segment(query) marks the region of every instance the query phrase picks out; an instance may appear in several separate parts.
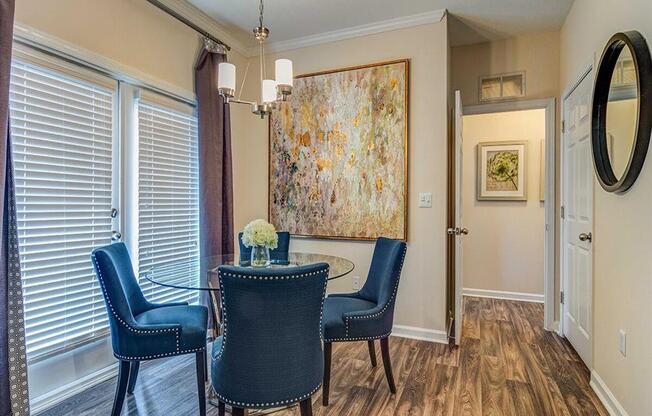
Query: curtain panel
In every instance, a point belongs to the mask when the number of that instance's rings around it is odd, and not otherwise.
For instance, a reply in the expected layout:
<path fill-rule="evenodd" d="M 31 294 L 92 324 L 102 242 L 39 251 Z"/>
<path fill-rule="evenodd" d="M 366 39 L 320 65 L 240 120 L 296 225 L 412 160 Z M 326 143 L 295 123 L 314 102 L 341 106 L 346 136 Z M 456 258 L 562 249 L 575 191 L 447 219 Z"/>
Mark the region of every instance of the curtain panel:
<path fill-rule="evenodd" d="M 16 217 L 16 207 L 9 121 L 9 89 L 15 0 L 0 0 L 0 183 L 2 187 L 0 206 L 2 221 L 0 232 L 0 416 L 22 416 L 29 415 L 29 398 L 28 393 L 23 304 Z"/>
<path fill-rule="evenodd" d="M 226 55 L 215 51 L 213 48 L 203 48 L 195 67 L 195 88 L 198 106 L 199 195 L 200 227 L 200 255 L 202 259 L 211 256 L 234 253 L 233 195 L 230 120 L 229 106 L 220 96 L 217 89 L 218 64 L 226 61 Z M 202 292 L 200 302 L 209 307 L 209 293 Z M 203 280 L 207 278 L 206 265 L 202 262 L 200 275 Z M 209 331 L 215 330 L 215 323 L 209 313 Z"/>

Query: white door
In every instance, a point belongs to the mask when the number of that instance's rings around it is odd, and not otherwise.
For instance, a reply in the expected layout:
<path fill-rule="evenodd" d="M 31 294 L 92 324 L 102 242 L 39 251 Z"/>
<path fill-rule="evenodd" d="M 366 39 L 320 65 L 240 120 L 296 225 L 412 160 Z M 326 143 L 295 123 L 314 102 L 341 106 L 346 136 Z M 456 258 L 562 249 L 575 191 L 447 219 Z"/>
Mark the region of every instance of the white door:
<path fill-rule="evenodd" d="M 563 303 L 562 307 L 563 333 L 587 365 L 591 369 L 592 352 L 591 348 L 592 326 L 592 266 L 593 198 L 594 176 L 592 160 L 590 114 L 593 75 L 590 71 L 564 100 L 564 127 L 562 137 L 563 178 L 562 203 L 562 245 Z"/>
<path fill-rule="evenodd" d="M 462 216 L 462 133 L 462 116 L 463 118 L 461 92 L 456 90 L 455 95 L 455 227 L 448 230 L 449 234 L 455 235 L 455 337 L 455 343 L 459 345 L 461 338 L 463 312 L 462 307 L 462 255 L 463 257 L 462 237 L 468 233 L 467 229 L 463 227 Z"/>

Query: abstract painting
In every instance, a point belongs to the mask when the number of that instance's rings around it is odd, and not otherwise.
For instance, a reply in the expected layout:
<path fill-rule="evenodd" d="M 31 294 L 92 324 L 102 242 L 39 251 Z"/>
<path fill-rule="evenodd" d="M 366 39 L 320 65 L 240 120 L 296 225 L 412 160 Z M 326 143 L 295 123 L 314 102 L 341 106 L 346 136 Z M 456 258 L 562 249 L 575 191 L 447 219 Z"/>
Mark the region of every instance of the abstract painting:
<path fill-rule="evenodd" d="M 269 181 L 269 220 L 280 230 L 286 230 L 294 235 L 324 238 L 359 239 L 370 240 L 382 236 L 398 239 L 406 239 L 407 226 L 408 106 L 408 59 L 299 76 L 295 78 L 293 91 L 288 102 L 283 104 L 270 118 Z"/>
<path fill-rule="evenodd" d="M 478 144 L 477 200 L 527 200 L 526 186 L 527 182 L 527 141 L 505 141 L 503 142 L 487 142 Z"/>

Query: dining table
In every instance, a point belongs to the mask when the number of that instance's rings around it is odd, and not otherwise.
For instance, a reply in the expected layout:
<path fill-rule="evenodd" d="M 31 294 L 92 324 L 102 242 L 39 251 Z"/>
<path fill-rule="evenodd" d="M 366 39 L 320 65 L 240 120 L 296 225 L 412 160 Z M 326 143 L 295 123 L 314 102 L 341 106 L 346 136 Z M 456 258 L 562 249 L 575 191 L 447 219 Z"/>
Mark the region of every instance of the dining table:
<path fill-rule="evenodd" d="M 195 291 L 209 293 L 208 300 L 212 318 L 215 323 L 212 338 L 219 336 L 222 313 L 219 291 L 218 267 L 225 265 L 247 268 L 258 268 L 251 265 L 249 259 L 241 259 L 239 255 L 234 254 L 216 255 L 216 256 L 181 258 L 163 263 L 150 268 L 144 272 L 144 277 L 153 284 L 183 291 Z M 331 281 L 345 276 L 353 271 L 355 266 L 351 260 L 338 256 L 318 253 L 296 252 L 289 253 L 272 258 L 269 265 L 264 267 L 275 268 L 297 267 L 319 263 L 325 263 L 329 265 L 329 272 L 327 280 Z M 213 389 L 209 387 L 209 402 L 217 406 L 217 401 L 214 396 Z"/>

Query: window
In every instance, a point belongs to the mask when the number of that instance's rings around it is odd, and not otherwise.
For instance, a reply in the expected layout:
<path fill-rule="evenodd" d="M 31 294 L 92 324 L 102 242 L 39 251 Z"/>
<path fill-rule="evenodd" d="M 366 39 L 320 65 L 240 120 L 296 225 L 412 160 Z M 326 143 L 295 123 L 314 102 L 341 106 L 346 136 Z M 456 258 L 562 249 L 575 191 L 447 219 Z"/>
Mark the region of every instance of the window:
<path fill-rule="evenodd" d="M 504 74 L 480 78 L 480 87 L 479 98 L 481 102 L 491 101 L 505 99 L 516 98 L 525 96 L 525 71 L 516 73 Z"/>
<path fill-rule="evenodd" d="M 24 289 L 26 341 L 28 358 L 34 358 L 107 333 L 108 325 L 103 298 L 88 255 L 94 247 L 110 243 L 112 227 L 111 221 L 114 114 L 117 82 L 95 76 L 84 76 L 46 66 L 31 65 L 17 57 L 12 61 L 10 87 L 10 117 L 15 174 L 19 246 Z"/>
<path fill-rule="evenodd" d="M 157 286 L 145 279 L 144 272 L 155 266 L 175 266 L 168 270 L 173 277 L 185 282 L 188 278 L 199 279 L 199 246 L 198 177 L 197 120 L 191 108 L 162 104 L 152 94 L 144 94 L 137 104 L 139 145 L 138 170 L 138 199 L 139 223 L 138 256 L 141 286 L 149 299 L 156 302 L 179 301 L 193 302 L 197 300 L 197 291 L 183 291 Z M 186 261 L 179 266 L 180 258 Z"/>
<path fill-rule="evenodd" d="M 39 52 L 27 46 L 17 45 L 14 49 L 10 87 L 10 116 L 15 173 L 20 257 L 24 289 L 26 341 L 29 362 L 51 357 L 106 336 L 109 330 L 104 299 L 90 260 L 90 253 L 94 248 L 111 243 L 115 231 L 125 231 L 123 239 L 130 249 L 139 281 L 147 298 L 154 302 L 183 300 L 193 302 L 197 301 L 197 293 L 174 290 L 152 284 L 143 277 L 151 267 L 172 263 L 181 258 L 187 259 L 187 266 L 173 271 L 182 278 L 199 279 L 199 254 L 197 120 L 192 106 L 105 76 L 93 70 Z M 134 99 L 125 99 L 122 91 L 129 91 Z M 117 149 L 135 150 L 133 156 Z M 120 124 L 139 127 L 119 129 Z M 118 216 L 112 216 L 113 208 L 118 209 Z"/>

